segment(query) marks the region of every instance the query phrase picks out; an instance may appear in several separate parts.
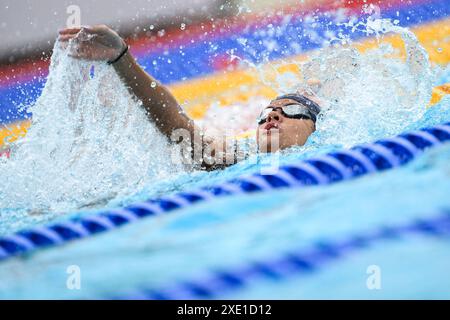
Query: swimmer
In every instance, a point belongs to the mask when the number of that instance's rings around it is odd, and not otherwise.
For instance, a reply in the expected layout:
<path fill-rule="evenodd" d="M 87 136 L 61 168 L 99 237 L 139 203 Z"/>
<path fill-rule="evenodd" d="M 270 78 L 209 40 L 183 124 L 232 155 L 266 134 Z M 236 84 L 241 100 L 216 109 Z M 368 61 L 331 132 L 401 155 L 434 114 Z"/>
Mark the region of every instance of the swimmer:
<path fill-rule="evenodd" d="M 148 117 L 155 125 L 161 133 L 173 141 L 174 133 L 184 130 L 193 138 L 188 141 L 192 156 L 200 145 L 201 155 L 196 162 L 201 169 L 211 170 L 225 167 L 238 161 L 236 154 L 237 148 L 226 149 L 226 139 L 207 137 L 195 123 L 185 114 L 177 101 L 168 89 L 143 70 L 130 53 L 128 45 L 115 31 L 104 25 L 98 25 L 90 27 L 69 28 L 59 31 L 59 41 L 66 44 L 70 41 L 74 49 L 70 51 L 70 55 L 75 58 L 94 61 L 105 61 L 113 67 L 128 90 L 141 101 Z M 257 119 L 256 134 L 257 151 L 261 153 L 276 152 L 294 146 L 302 146 L 316 129 L 315 125 L 320 109 L 320 100 L 310 92 L 303 91 L 277 97 L 264 108 Z M 228 161 L 211 161 L 211 158 L 226 158 Z M 185 140 L 180 138 L 174 142 L 181 143 Z M 316 82 L 310 82 L 309 85 L 321 85 Z M 235 153 L 231 155 L 233 160 L 230 161 L 230 153 Z M 194 137 L 202 137 L 198 140 Z"/>

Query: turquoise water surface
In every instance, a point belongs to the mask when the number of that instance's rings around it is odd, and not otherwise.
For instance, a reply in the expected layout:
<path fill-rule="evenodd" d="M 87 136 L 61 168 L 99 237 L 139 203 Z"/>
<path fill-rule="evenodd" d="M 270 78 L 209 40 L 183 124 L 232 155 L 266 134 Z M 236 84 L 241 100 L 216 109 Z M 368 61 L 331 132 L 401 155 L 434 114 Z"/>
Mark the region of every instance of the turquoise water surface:
<path fill-rule="evenodd" d="M 348 298 L 367 299 L 450 299 L 450 144 L 446 143 L 428 150 L 405 166 L 326 186 L 283 189 L 221 197 L 141 220 L 85 239 L 0 261 L 0 299 L 97 299 L 141 297 L 162 298 L 285 299 L 343 299 Z M 29 165 L 20 166 L 21 161 L 11 161 L 2 173 L 12 189 L 21 191 L 16 200 L 0 207 L 0 238 L 26 229 L 93 215 L 102 210 L 121 207 L 153 198 L 225 182 L 240 176 L 257 173 L 275 160 L 281 165 L 349 147 L 356 142 L 362 143 L 450 121 L 450 94 L 430 108 L 415 109 L 417 101 L 427 101 L 431 87 L 450 82 L 450 68 L 437 71 L 428 66 L 428 56 L 409 33 L 401 33 L 414 49 L 408 62 L 425 62 L 421 67 L 385 58 L 390 51 L 383 49 L 359 56 L 348 50 L 335 51 L 340 64 L 335 76 L 326 72 L 318 73 L 328 80 L 343 79 L 344 103 L 336 103 L 334 110 L 324 110 L 324 122 L 318 121 L 318 129 L 309 139 L 306 145 L 270 155 L 256 155 L 226 169 L 213 172 L 179 170 L 163 179 L 156 175 L 123 184 L 125 196 L 112 197 L 94 206 L 80 205 L 75 195 L 90 195 L 99 183 L 83 170 L 104 160 L 105 166 L 97 166 L 108 173 L 120 168 L 116 182 L 127 176 L 137 162 L 133 154 L 144 153 L 142 164 L 154 156 L 139 149 L 141 132 L 121 131 L 121 126 L 128 103 L 127 96 L 115 86 L 106 93 L 121 96 L 116 106 L 121 112 L 102 113 L 104 105 L 92 106 L 102 85 L 94 75 L 84 90 L 85 103 L 78 106 L 79 114 L 94 120 L 86 126 L 85 139 L 92 142 L 91 157 L 73 171 L 65 170 L 73 144 L 58 140 L 62 133 L 75 132 L 80 123 L 75 119 L 65 127 L 66 111 L 63 107 L 47 110 L 57 101 L 67 103 L 67 91 L 72 83 L 85 85 L 77 72 L 87 66 L 62 59 L 60 72 L 50 71 L 50 85 L 44 89 L 38 108 L 33 110 L 34 132 L 22 160 Z M 32 202 L 34 196 L 28 196 L 27 191 L 41 200 L 60 200 L 69 209 L 62 211 L 36 204 L 38 211 L 19 204 Z M 312 264 L 291 266 L 276 263 L 293 252 L 310 256 Z M 205 293 L 196 284 L 219 287 L 210 276 L 220 272 L 227 275 L 228 288 Z M 314 56 L 320 70 L 337 65 L 331 54 Z M 153 171 L 164 171 L 165 149 L 148 144 L 160 161 Z M 111 158 L 94 157 L 105 143 L 120 153 L 111 152 Z M 59 178 L 53 172 L 60 172 L 69 183 L 59 189 L 46 177 Z M 79 271 L 80 289 L 67 286 L 74 268 Z M 55 161 L 60 171 L 52 170 L 52 144 L 56 150 L 63 149 Z M 109 137 L 108 120 L 117 125 L 118 136 Z M 377 270 L 378 284 L 376 288 L 369 286 L 373 269 Z M 257 266 L 258 276 L 243 272 L 250 266 Z M 127 139 L 130 132 L 135 134 L 134 144 L 122 145 Z M 83 190 L 83 183 L 72 188 L 73 181 L 85 181 L 92 184 Z M 40 181 L 46 182 L 46 193 L 39 194 Z M 148 134 L 146 142 L 157 143 L 156 135 Z M 443 217 L 444 221 L 437 230 L 432 222 Z M 341 141 L 333 136 L 346 138 L 354 132 L 355 138 Z M 52 190 L 63 190 L 64 194 L 53 197 Z M 39 143 L 51 145 L 46 149 L 40 153 Z M 327 257 L 309 254 L 317 249 Z M 301 70 L 315 71 L 314 63 Z M 244 275 L 242 279 L 233 278 L 230 274 Z M 43 164 L 47 170 L 38 171 L 39 164 Z M 95 124 L 96 112 L 101 120 Z M 242 105 L 242 110 L 253 106 Z M 141 178 L 137 169 L 134 174 Z"/>
<path fill-rule="evenodd" d="M 270 261 L 290 250 L 305 250 L 321 241 L 331 242 L 357 234 L 367 234 L 381 227 L 391 227 L 437 216 L 450 207 L 450 145 L 446 144 L 428 151 L 405 167 L 400 168 L 329 186 L 273 191 L 265 193 L 227 197 L 181 209 L 164 216 L 151 217 L 117 230 L 51 249 L 38 251 L 29 257 L 10 259 L 0 264 L 0 298 L 103 298 L 125 296 L 137 288 L 164 289 L 177 283 L 205 277 L 214 269 L 231 270 L 256 261 Z M 293 272 L 287 276 L 256 280 L 235 290 L 229 290 L 216 297 L 225 298 L 450 298 L 450 279 L 447 274 L 450 267 L 450 238 L 446 236 L 435 236 L 412 234 L 382 240 L 360 250 L 339 256 L 329 263 L 304 273 Z M 127 200 L 131 202 L 169 191 L 188 190 L 200 185 L 207 185 L 259 170 L 262 165 L 243 162 L 223 171 L 180 177 Z M 408 126 L 410 130 L 450 121 L 450 99 L 447 97 L 434 107 L 429 109 L 421 120 Z M 81 272 L 81 290 L 69 290 L 66 285 L 68 266 L 77 265 Z M 369 290 L 366 284 L 368 266 L 377 266 L 381 272 L 381 289 Z M 293 152 L 282 156 L 281 164 L 332 150 L 333 145 L 306 153 Z M 35 221 L 27 220 L 28 226 L 43 224 L 47 221 Z M 51 220 L 67 220 L 65 215 Z M 16 227 L 12 217 L 9 228 Z M 87 211 L 72 216 L 91 213 Z"/>

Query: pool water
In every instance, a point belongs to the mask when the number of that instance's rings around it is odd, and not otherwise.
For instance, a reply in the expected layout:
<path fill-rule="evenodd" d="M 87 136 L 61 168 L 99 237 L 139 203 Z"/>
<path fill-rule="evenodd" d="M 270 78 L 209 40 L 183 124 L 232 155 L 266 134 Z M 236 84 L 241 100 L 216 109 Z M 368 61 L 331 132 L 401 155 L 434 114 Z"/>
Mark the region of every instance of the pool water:
<path fill-rule="evenodd" d="M 450 267 L 450 144 L 444 144 L 429 150 L 404 167 L 326 186 L 279 190 L 214 199 L 174 211 L 169 214 L 150 217 L 103 234 L 0 262 L 0 298 L 66 299 L 91 298 L 203 298 L 262 299 L 367 298 L 371 299 L 424 298 L 450 299 L 450 279 L 446 274 Z M 329 97 L 338 88 L 340 101 L 329 100 L 317 130 L 306 145 L 272 155 L 254 155 L 249 159 L 223 170 L 214 172 L 187 171 L 178 166 L 165 167 L 167 155 L 173 150 L 145 119 L 138 106 L 117 83 L 111 71 L 100 64 L 94 65 L 94 76 L 89 75 L 91 65 L 67 59 L 63 52 L 55 51 L 47 83 L 40 97 L 32 107 L 34 123 L 26 138 L 17 142 L 11 160 L 2 159 L 0 176 L 10 186 L 1 188 L 0 237 L 28 228 L 92 215 L 105 208 L 114 208 L 160 196 L 227 181 L 242 175 L 258 172 L 272 161 L 286 164 L 384 137 L 450 121 L 450 95 L 430 108 L 426 107 L 433 86 L 450 82 L 449 68 L 429 66 L 425 51 L 409 33 L 395 25 L 383 25 L 401 34 L 415 63 L 388 57 L 391 48 L 378 48 L 366 54 L 344 51 L 320 51 L 306 64 L 301 65 L 305 74 L 329 67 L 339 57 L 342 69 L 320 74 Z M 285 266 L 278 272 L 274 266 L 279 259 L 293 252 L 305 254 L 318 249 L 326 257 L 314 256 L 308 265 Z M 230 114 L 228 109 L 211 106 L 208 124 L 215 126 Z M 111 81 L 105 95 L 113 94 L 110 112 L 104 112 L 105 101 L 99 98 L 98 91 L 105 77 Z M 73 290 L 68 287 L 71 266 L 79 267 L 81 288 Z M 74 106 L 65 92 L 81 82 L 78 104 Z M 210 278 L 219 272 L 231 283 L 222 290 Z M 238 107 L 251 116 L 260 106 L 251 101 Z M 372 270 L 377 270 L 379 279 L 377 288 L 369 286 Z M 380 231 L 399 230 L 388 236 L 374 237 Z M 107 173 L 94 182 L 91 177 L 95 171 Z M 348 239 L 352 244 L 349 249 L 341 249 L 339 244 Z M 74 108 L 75 117 L 66 120 L 67 108 Z M 423 227 L 411 232 L 406 226 L 418 224 Z M 288 90 L 283 78 L 274 84 Z M 139 138 L 150 132 L 147 146 Z M 258 271 L 258 275 L 242 272 L 250 267 Z M 131 122 L 122 121 L 130 111 Z M 236 279 L 229 274 L 239 274 L 244 278 Z M 352 69 L 355 61 L 361 70 Z M 204 286 L 217 289 L 205 292 Z M 82 152 L 89 156 L 74 157 Z M 48 143 L 43 146 L 36 141 Z"/>
<path fill-rule="evenodd" d="M 450 149 L 448 144 L 428 152 L 406 167 L 331 186 L 275 191 L 271 193 L 229 197 L 197 205 L 166 216 L 153 217 L 108 233 L 69 244 L 59 248 L 39 252 L 30 258 L 9 260 L 0 264 L 2 279 L 0 286 L 1 297 L 40 298 L 106 298 L 116 296 L 125 296 L 137 288 L 163 289 L 175 283 L 206 277 L 208 273 L 218 269 L 232 270 L 255 261 L 269 261 L 290 250 L 304 250 L 321 241 L 334 241 L 354 235 L 370 233 L 381 227 L 390 227 L 436 217 L 449 207 L 450 169 L 449 165 Z M 251 283 L 240 290 L 226 292 L 214 298 L 429 298 L 449 298 L 449 281 L 445 274 L 450 266 L 448 229 L 446 235 L 408 235 L 381 241 L 353 253 L 341 256 L 329 263 L 305 274 L 292 273 L 289 277 L 274 277 Z M 66 286 L 67 268 L 70 264 L 79 266 L 82 274 L 82 290 L 68 290 Z M 381 290 L 369 290 L 366 285 L 368 266 L 379 266 L 381 273 Z"/>
<path fill-rule="evenodd" d="M 377 230 L 434 218 L 448 213 L 450 181 L 450 146 L 445 145 L 432 149 L 405 167 L 330 186 L 275 191 L 260 194 L 226 197 L 180 210 L 166 216 L 153 217 L 105 234 L 74 242 L 59 248 L 41 251 L 29 258 L 11 259 L 0 264 L 2 279 L 0 286 L 1 298 L 97 298 L 126 297 L 139 288 L 162 290 L 174 284 L 207 278 L 208 273 L 217 270 L 233 270 L 257 261 L 270 261 L 287 252 L 294 250 L 305 250 L 323 241 L 331 242 L 355 235 L 365 235 Z M 445 234 L 409 234 L 380 241 L 335 259 L 308 272 L 269 277 L 251 282 L 238 290 L 227 290 L 213 298 L 307 298 L 448 298 L 450 284 L 445 275 L 450 265 L 449 229 Z M 449 118 L 450 99 L 446 98 L 427 113 L 423 120 L 410 127 L 419 127 L 433 125 Z M 68 290 L 66 286 L 67 268 L 73 264 L 81 268 L 82 290 Z M 215 173 L 209 182 L 220 181 L 254 170 L 243 164 Z M 381 269 L 381 289 L 369 290 L 366 284 L 368 268 L 374 265 Z M 196 296 L 179 293 L 171 297 L 191 298 Z M 190 184 L 206 184 L 201 178 L 195 183 Z M 187 178 L 179 178 L 180 186 Z M 286 156 L 286 161 L 295 154 Z"/>

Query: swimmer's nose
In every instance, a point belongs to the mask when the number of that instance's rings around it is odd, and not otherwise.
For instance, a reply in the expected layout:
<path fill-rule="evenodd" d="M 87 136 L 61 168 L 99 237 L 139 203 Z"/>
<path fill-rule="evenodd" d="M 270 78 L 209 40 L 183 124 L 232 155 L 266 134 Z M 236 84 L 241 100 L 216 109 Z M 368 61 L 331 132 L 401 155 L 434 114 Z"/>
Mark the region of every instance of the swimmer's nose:
<path fill-rule="evenodd" d="M 273 122 L 281 122 L 283 116 L 279 110 L 280 109 L 275 109 L 270 112 L 266 120 L 266 123 Z"/>

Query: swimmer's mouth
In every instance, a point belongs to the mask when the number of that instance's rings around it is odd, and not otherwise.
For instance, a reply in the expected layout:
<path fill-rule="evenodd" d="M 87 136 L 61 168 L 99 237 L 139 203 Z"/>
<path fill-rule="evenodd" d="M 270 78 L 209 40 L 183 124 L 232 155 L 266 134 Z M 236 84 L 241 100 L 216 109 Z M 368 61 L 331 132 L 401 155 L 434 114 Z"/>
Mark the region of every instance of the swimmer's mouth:
<path fill-rule="evenodd" d="M 266 124 L 264 128 L 265 130 L 270 131 L 272 129 L 279 129 L 279 127 L 277 123 L 273 122 L 270 122 Z"/>

